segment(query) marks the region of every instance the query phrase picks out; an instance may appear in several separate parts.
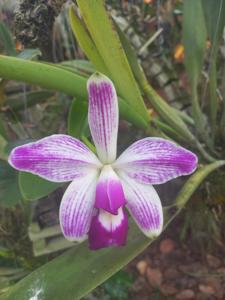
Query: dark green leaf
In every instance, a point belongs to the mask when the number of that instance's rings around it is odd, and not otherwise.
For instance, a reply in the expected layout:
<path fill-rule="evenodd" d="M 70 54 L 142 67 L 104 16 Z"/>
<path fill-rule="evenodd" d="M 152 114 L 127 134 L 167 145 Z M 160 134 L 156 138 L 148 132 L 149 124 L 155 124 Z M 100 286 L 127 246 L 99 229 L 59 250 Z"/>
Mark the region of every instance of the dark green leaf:
<path fill-rule="evenodd" d="M 0 205 L 7 207 L 11 207 L 21 202 L 22 196 L 21 196 L 18 184 L 18 172 L 13 169 L 7 162 L 0 160 Z"/>
<path fill-rule="evenodd" d="M 202 5 L 205 18 L 205 20 L 208 36 L 211 42 L 213 51 L 218 48 L 218 44 L 222 36 L 225 24 L 225 1 L 223 0 L 202 0 Z"/>
<path fill-rule="evenodd" d="M 183 39 L 185 50 L 185 65 L 189 78 L 191 84 L 192 96 L 192 104 L 193 116 L 195 123 L 197 131 L 207 140 L 206 136 L 206 132 L 204 118 L 200 107 L 197 88 L 203 64 L 204 55 L 206 44 L 206 32 L 205 23 L 201 1 L 191 0 L 184 0 L 184 9 L 183 32 Z"/>
<path fill-rule="evenodd" d="M 62 186 L 62 183 L 57 183 L 48 181 L 40 177 L 39 176 L 24 172 L 20 172 L 19 175 L 19 184 L 20 190 L 22 195 L 25 200 L 37 200 L 48 195 L 59 187 Z"/>
<path fill-rule="evenodd" d="M 225 0 L 202 0 L 202 4 L 208 36 L 211 43 L 210 59 L 209 70 L 209 79 L 210 101 L 210 115 L 212 127 L 212 132 L 215 136 L 217 117 L 218 104 L 217 95 L 217 69 L 216 65 L 217 55 L 224 28 L 225 24 Z"/>
<path fill-rule="evenodd" d="M 11 33 L 7 27 L 3 22 L 0 22 L 0 41 L 3 45 L 7 54 L 11 56 L 15 56 L 16 55 L 16 51 L 15 46 Z"/>
<path fill-rule="evenodd" d="M 193 85 L 197 86 L 200 74 L 202 69 L 203 63 L 204 54 L 206 45 L 206 32 L 205 23 L 201 1 L 191 0 L 184 0 L 184 10 L 183 33 L 183 39 L 185 50 L 185 65 L 188 73 L 189 79 L 192 84 Z"/>
<path fill-rule="evenodd" d="M 83 101 L 74 99 L 71 105 L 68 118 L 68 134 L 77 138 L 81 138 L 81 137 L 84 133 L 84 132 L 87 127 L 87 121 L 88 105 L 86 101 Z"/>

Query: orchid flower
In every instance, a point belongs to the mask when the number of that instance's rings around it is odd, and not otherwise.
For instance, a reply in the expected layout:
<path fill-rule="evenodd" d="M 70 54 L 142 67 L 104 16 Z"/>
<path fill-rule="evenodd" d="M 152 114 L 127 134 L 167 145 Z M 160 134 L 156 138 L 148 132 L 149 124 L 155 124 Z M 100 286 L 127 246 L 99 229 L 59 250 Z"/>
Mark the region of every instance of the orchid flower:
<path fill-rule="evenodd" d="M 196 155 L 170 141 L 160 138 L 147 137 L 134 143 L 129 147 L 116 159 L 117 151 L 117 141 L 119 117 L 117 96 L 113 83 L 104 75 L 96 73 L 89 78 L 87 85 L 89 98 L 88 120 L 91 133 L 97 152 L 98 157 L 85 145 L 79 140 L 67 135 L 59 134 L 49 136 L 37 141 L 14 148 L 9 157 L 9 162 L 11 166 L 18 170 L 32 173 L 53 182 L 63 182 L 72 181 L 65 192 L 61 202 L 59 216 L 61 228 L 64 235 L 68 240 L 81 242 L 88 237 L 91 250 L 105 247 L 125 245 L 128 231 L 128 216 L 125 208 L 127 208 L 139 227 L 147 237 L 156 237 L 161 233 L 163 225 L 163 213 L 160 199 L 152 184 L 161 184 L 182 175 L 188 175 L 196 169 L 197 163 Z"/>

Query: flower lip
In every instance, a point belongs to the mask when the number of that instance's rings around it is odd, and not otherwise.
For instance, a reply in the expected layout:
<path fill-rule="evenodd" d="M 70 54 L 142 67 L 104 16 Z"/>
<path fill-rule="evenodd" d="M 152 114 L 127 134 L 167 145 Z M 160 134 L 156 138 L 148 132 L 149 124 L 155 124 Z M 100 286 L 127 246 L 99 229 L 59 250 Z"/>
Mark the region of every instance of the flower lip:
<path fill-rule="evenodd" d="M 124 209 L 125 208 L 120 208 L 117 215 L 112 215 L 105 211 L 100 209 L 97 214 L 93 217 L 89 233 L 89 240 L 91 250 L 96 250 L 102 248 L 116 246 L 124 246 L 126 243 L 128 227 L 128 217 Z"/>

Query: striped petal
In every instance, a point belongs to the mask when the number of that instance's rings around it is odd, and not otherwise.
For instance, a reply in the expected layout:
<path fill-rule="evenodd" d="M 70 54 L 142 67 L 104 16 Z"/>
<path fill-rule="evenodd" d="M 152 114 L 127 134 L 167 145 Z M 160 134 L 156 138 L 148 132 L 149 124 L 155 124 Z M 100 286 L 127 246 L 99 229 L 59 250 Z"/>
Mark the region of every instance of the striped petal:
<path fill-rule="evenodd" d="M 161 202 L 157 193 L 151 185 L 147 185 L 138 183 L 134 180 L 127 177 L 128 176 L 123 176 L 122 180 L 123 184 L 124 191 L 127 202 L 127 207 L 140 229 L 142 230 L 145 235 L 151 238 L 158 236 L 161 233 L 163 225 L 163 214 Z"/>
<path fill-rule="evenodd" d="M 90 225 L 93 214 L 94 209 L 95 193 L 97 178 L 97 171 L 82 178 L 77 179 L 72 182 L 67 189 L 65 193 L 61 202 L 59 214 L 60 223 L 62 231 L 64 235 L 68 240 L 81 242 L 85 239 L 90 228 Z"/>
<path fill-rule="evenodd" d="M 104 166 L 99 177 L 96 190 L 96 198 L 95 207 L 99 209 L 102 209 L 112 214 L 117 214 L 120 207 L 125 205 L 126 202 L 125 199 L 121 182 L 116 173 L 115 173 L 110 165 L 105 165 L 107 166 Z"/>
<path fill-rule="evenodd" d="M 14 148 L 11 153 L 9 158 L 9 162 L 11 166 L 18 170 L 33 173 L 50 181 L 57 182 L 64 182 L 73 180 L 75 178 L 84 176 L 88 172 L 93 170 L 93 169 L 101 167 L 101 164 L 97 158 L 83 143 L 76 139 L 66 135 L 57 134 L 59 135 L 53 135 L 42 139 L 36 142 L 30 143 Z"/>
<path fill-rule="evenodd" d="M 178 146 L 174 143 L 160 138 L 145 138 L 138 141 L 133 144 L 121 154 L 121 155 L 113 165 L 115 169 L 125 174 L 141 183 L 160 184 L 182 175 L 188 175 L 195 171 L 198 159 L 197 159 L 196 155 L 182 147 Z"/>
<path fill-rule="evenodd" d="M 107 247 L 116 246 L 122 246 L 126 244 L 127 235 L 128 229 L 128 218 L 123 208 L 120 208 L 117 215 L 113 215 L 103 210 L 99 210 L 97 214 L 93 217 L 89 233 L 89 237 L 90 249 L 94 250 Z"/>
<path fill-rule="evenodd" d="M 112 82 L 105 76 L 98 73 L 93 74 L 88 81 L 89 106 L 88 117 L 89 125 L 93 140 L 95 144 L 99 158 L 104 164 L 113 162 L 116 157 L 117 144 L 118 124 L 118 104 L 116 92 Z"/>

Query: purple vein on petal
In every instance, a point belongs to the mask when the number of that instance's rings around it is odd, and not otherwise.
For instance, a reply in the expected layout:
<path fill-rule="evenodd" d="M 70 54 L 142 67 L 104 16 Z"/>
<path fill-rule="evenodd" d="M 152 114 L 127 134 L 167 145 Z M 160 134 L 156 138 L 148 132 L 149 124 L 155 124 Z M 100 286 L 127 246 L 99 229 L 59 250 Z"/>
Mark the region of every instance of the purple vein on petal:
<path fill-rule="evenodd" d="M 48 180 L 58 182 L 63 182 L 72 180 L 75 178 L 83 176 L 89 171 L 91 172 L 95 169 L 101 167 L 101 164 L 96 157 L 83 143 L 76 139 L 66 135 L 57 134 L 47 137 L 32 143 L 30 143 L 14 148 L 10 154 L 9 159 L 9 163 L 15 168 L 19 170 L 29 172 L 40 176 Z"/>
<path fill-rule="evenodd" d="M 122 181 L 125 195 L 127 202 L 127 207 L 137 224 L 143 232 L 143 233 L 149 237 L 157 236 L 161 233 L 163 224 L 163 215 L 161 202 L 157 193 L 152 185 L 141 184 L 136 182 L 136 181 L 123 174 L 120 177 Z"/>
<path fill-rule="evenodd" d="M 61 228 L 64 235 L 68 240 L 77 241 L 81 241 L 85 239 L 89 230 L 94 210 L 95 194 L 97 176 L 97 172 L 92 174 L 87 174 L 85 177 L 74 180 L 69 186 L 66 191 L 61 202 L 59 215 Z"/>
<path fill-rule="evenodd" d="M 174 143 L 160 138 L 146 138 L 136 142 L 126 149 L 117 160 L 114 164 L 114 167 L 121 172 L 123 172 L 130 177 L 135 179 L 141 183 L 160 184 L 179 176 L 190 174 L 196 170 L 198 160 L 196 155 L 190 151 L 182 147 L 178 146 Z"/>
<path fill-rule="evenodd" d="M 99 157 L 102 162 L 106 163 L 110 163 L 115 160 L 116 156 L 117 145 L 118 123 L 118 104 L 116 92 L 112 82 L 105 76 L 98 74 L 93 74 L 88 81 L 89 106 L 88 119 L 91 132 L 97 151 Z"/>

